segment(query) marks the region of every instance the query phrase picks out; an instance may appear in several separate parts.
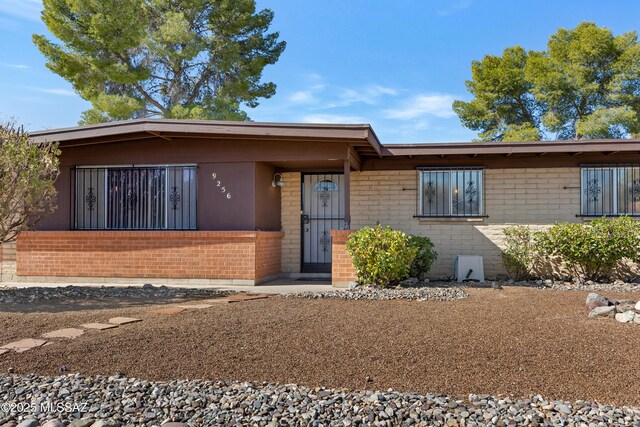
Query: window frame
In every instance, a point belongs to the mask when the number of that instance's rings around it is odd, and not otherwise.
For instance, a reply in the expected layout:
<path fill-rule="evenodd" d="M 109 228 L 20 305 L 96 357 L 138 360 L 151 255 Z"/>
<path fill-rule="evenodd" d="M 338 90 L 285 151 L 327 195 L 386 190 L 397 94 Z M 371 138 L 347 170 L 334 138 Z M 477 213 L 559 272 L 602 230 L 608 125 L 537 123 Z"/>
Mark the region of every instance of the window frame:
<path fill-rule="evenodd" d="M 441 167 L 417 167 L 417 202 L 415 218 L 427 219 L 432 218 L 474 219 L 483 218 L 487 218 L 485 198 L 486 193 L 485 188 L 485 167 L 481 166 L 445 166 Z M 479 208 L 477 214 L 463 212 L 463 213 L 453 214 L 452 176 L 452 172 L 457 172 L 459 171 L 479 172 L 480 183 L 479 188 Z M 425 172 L 448 172 L 448 208 L 449 214 L 425 214 L 424 209 L 424 187 L 423 189 L 424 182 L 423 177 Z"/>
<path fill-rule="evenodd" d="M 70 183 L 73 195 L 70 199 L 71 221 L 71 229 L 78 231 L 196 231 L 198 222 L 197 202 L 198 196 L 198 165 L 193 163 L 182 163 L 178 164 L 136 164 L 114 165 L 85 165 L 72 167 L 72 178 Z M 163 205 L 164 213 L 164 225 L 160 228 L 139 228 L 135 227 L 127 228 L 110 228 L 106 226 L 107 223 L 108 211 L 105 206 L 104 211 L 103 226 L 90 227 L 80 227 L 78 223 L 78 206 L 79 184 L 77 170 L 97 170 L 105 174 L 104 180 L 103 199 L 103 206 L 107 205 L 108 171 L 114 169 L 125 170 L 164 169 L 165 173 L 165 192 L 169 187 L 169 170 L 172 168 L 186 168 L 182 170 L 193 170 L 193 182 L 189 182 L 193 188 L 192 192 L 194 197 L 190 211 L 193 210 L 193 225 L 189 217 L 189 228 L 181 227 L 171 228 L 169 222 L 169 197 L 167 196 Z M 184 224 L 184 220 L 180 222 Z"/>
<path fill-rule="evenodd" d="M 626 169 L 640 169 L 640 165 L 640 163 L 621 163 L 617 164 L 579 164 L 580 172 L 580 213 L 575 216 L 579 217 L 590 218 L 611 217 L 628 216 L 636 218 L 640 216 L 640 206 L 637 210 L 632 208 L 631 212 L 620 212 L 619 198 L 620 180 L 620 172 Z M 587 188 L 584 177 L 587 170 L 593 170 L 597 172 L 608 172 L 611 174 L 609 188 L 611 192 L 608 196 L 610 200 L 610 211 L 605 213 L 603 208 L 603 213 L 593 213 L 585 212 L 585 199 Z M 640 170 L 639 170 L 636 175 L 634 171 L 634 180 L 640 181 Z M 624 191 L 628 191 L 628 187 L 625 179 L 625 186 Z M 604 184 L 600 190 L 604 195 Z"/>

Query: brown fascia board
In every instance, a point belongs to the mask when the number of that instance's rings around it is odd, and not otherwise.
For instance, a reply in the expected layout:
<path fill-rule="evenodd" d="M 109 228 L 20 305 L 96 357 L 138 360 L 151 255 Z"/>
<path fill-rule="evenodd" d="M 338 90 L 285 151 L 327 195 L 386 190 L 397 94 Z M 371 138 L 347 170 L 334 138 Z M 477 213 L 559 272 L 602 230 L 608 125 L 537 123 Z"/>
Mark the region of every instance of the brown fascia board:
<path fill-rule="evenodd" d="M 376 151 L 380 152 L 380 144 L 369 124 L 307 124 L 244 122 L 224 121 L 150 119 L 136 119 L 138 120 L 121 121 L 67 128 L 30 132 L 32 140 L 37 143 L 47 140 L 52 140 L 58 142 L 99 139 L 108 142 L 108 137 L 121 137 L 128 134 L 141 133 L 148 133 L 156 135 L 191 135 L 217 137 L 235 137 L 300 139 L 358 141 L 367 142 L 373 146 Z"/>
<path fill-rule="evenodd" d="M 481 142 L 467 143 L 434 143 L 412 144 L 390 144 L 382 146 L 382 153 L 384 157 L 399 156 L 431 156 L 464 155 L 477 155 L 498 154 L 509 155 L 514 154 L 571 153 L 594 152 L 635 151 L 640 151 L 640 139 L 599 139 L 597 140 L 563 141 L 547 141 L 520 143 L 485 143 Z"/>

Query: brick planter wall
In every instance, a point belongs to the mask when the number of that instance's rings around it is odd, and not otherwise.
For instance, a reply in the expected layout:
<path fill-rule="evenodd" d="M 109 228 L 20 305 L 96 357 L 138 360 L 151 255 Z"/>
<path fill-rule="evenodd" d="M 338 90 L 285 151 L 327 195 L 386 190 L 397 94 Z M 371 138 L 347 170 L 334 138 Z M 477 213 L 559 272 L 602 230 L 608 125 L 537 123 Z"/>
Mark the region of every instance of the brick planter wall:
<path fill-rule="evenodd" d="M 233 231 L 37 231 L 22 233 L 17 242 L 17 276 L 136 278 L 204 279 L 237 281 L 246 284 L 254 284 L 265 278 L 281 273 L 281 244 L 283 232 Z"/>
<path fill-rule="evenodd" d="M 346 287 L 351 282 L 356 280 L 355 272 L 351 258 L 346 252 L 346 241 L 352 230 L 331 230 L 332 244 L 332 285 L 335 287 Z"/>
<path fill-rule="evenodd" d="M 6 282 L 15 280 L 16 260 L 16 246 L 15 242 L 0 244 L 0 282 L 4 281 Z"/>

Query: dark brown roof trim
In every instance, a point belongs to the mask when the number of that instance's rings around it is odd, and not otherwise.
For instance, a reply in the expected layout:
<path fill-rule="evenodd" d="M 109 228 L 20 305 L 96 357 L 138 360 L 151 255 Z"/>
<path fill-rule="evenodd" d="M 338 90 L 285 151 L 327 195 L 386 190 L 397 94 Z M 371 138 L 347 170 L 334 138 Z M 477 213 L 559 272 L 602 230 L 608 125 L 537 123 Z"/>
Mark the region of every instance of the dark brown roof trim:
<path fill-rule="evenodd" d="M 561 153 L 575 154 L 588 153 L 597 153 L 640 152 L 640 139 L 609 139 L 565 141 L 515 142 L 510 143 L 494 142 L 427 143 L 415 144 L 392 144 L 382 145 L 370 124 L 328 124 L 282 123 L 224 121 L 159 119 L 137 119 L 125 121 L 110 122 L 92 125 L 31 132 L 32 141 L 37 142 L 52 140 L 61 142 L 83 140 L 83 142 L 100 143 L 125 139 L 126 135 L 143 134 L 169 139 L 175 136 L 231 137 L 315 140 L 338 140 L 371 147 L 359 150 L 364 156 L 375 153 L 376 157 L 415 156 L 438 156 L 465 155 L 475 157 L 482 155 L 502 155 L 507 157 L 513 154 L 534 154 L 541 155 Z"/>
<path fill-rule="evenodd" d="M 324 124 L 270 123 L 226 121 L 192 120 L 152 119 L 138 119 L 134 120 L 110 122 L 92 125 L 38 131 L 30 133 L 33 141 L 54 140 L 60 142 L 76 140 L 86 140 L 137 133 L 147 133 L 155 135 L 172 134 L 192 134 L 215 136 L 274 137 L 291 138 L 333 139 L 361 141 L 367 142 L 380 156 L 381 150 L 381 145 L 377 137 L 369 124 Z"/>
<path fill-rule="evenodd" d="M 507 156 L 514 154 L 534 154 L 543 155 L 557 153 L 620 152 L 640 151 L 640 139 L 634 139 L 614 140 L 608 139 L 599 140 L 561 141 L 553 141 L 502 143 L 484 143 L 480 142 L 470 143 L 397 144 L 383 145 L 383 156 L 419 156 L 476 155 L 499 154 Z"/>

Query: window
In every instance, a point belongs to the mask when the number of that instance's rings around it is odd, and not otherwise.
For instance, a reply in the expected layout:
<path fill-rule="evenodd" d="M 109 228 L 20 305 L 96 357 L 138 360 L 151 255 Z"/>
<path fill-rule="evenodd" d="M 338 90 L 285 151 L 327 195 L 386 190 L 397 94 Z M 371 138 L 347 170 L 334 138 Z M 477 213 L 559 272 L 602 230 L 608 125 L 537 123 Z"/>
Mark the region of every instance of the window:
<path fill-rule="evenodd" d="M 581 168 L 581 215 L 586 216 L 621 215 L 640 215 L 640 165 L 621 165 L 617 166 L 585 166 Z"/>
<path fill-rule="evenodd" d="M 421 168 L 419 172 L 419 193 L 418 216 L 433 217 L 475 217 L 484 216 L 484 205 L 483 200 L 484 192 L 482 168 L 455 168 L 451 169 Z"/>
<path fill-rule="evenodd" d="M 75 229 L 139 230 L 196 229 L 196 166 L 154 166 L 152 167 L 109 167 L 75 168 L 76 191 L 75 204 Z"/>

